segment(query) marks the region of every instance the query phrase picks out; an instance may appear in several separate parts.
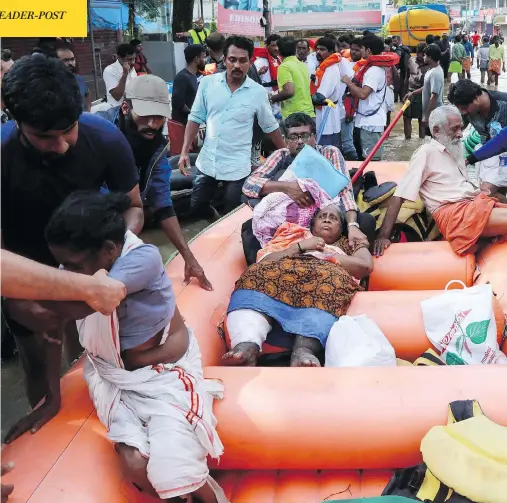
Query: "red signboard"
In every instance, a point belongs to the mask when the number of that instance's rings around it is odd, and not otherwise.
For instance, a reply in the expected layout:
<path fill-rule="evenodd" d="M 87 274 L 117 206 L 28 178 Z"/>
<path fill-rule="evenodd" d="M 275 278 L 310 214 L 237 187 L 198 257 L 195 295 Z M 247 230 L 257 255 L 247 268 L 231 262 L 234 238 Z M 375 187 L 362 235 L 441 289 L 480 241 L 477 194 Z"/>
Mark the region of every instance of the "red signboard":
<path fill-rule="evenodd" d="M 260 21 L 262 17 L 262 12 L 258 11 L 251 11 L 227 9 L 219 3 L 218 6 L 218 31 L 222 33 L 231 34 L 239 34 L 247 36 L 263 36 L 265 33 Z"/>
<path fill-rule="evenodd" d="M 382 14 L 380 10 L 365 10 L 361 11 L 323 12 L 307 12 L 303 14 L 298 13 L 278 14 L 274 14 L 271 16 L 273 27 L 279 31 L 285 31 L 297 29 L 318 28 L 328 29 L 359 27 L 364 28 L 381 26 L 382 22 Z"/>

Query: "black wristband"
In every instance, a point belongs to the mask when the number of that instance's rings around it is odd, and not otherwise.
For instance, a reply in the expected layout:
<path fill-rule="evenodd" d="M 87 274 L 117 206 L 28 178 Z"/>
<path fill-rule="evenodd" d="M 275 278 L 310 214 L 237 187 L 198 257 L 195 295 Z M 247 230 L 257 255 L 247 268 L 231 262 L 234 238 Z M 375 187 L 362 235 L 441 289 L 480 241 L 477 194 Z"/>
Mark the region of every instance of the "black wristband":
<path fill-rule="evenodd" d="M 304 253 L 302 248 L 301 247 L 300 243 L 298 242 L 297 244 L 299 251 L 300 254 L 303 254 Z"/>

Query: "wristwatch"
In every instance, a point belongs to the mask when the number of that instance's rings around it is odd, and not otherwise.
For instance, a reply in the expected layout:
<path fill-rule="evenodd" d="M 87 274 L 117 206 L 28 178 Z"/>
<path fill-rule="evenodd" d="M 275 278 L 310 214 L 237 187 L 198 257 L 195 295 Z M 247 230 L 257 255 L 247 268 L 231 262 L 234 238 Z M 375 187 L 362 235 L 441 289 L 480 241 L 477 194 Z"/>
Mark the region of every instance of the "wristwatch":
<path fill-rule="evenodd" d="M 355 227 L 359 229 L 360 227 L 358 223 L 356 222 L 349 222 L 348 225 L 348 227 Z"/>

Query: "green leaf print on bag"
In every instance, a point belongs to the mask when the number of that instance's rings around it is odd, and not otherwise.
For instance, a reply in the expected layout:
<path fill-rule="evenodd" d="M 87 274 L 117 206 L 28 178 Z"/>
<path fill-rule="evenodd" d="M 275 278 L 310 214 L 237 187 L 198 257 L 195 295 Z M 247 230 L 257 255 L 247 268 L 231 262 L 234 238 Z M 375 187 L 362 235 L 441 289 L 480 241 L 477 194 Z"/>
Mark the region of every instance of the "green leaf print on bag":
<path fill-rule="evenodd" d="M 478 322 L 473 322 L 468 325 L 466 329 L 466 334 L 474 344 L 481 344 L 485 342 L 487 337 L 488 328 L 490 323 L 490 319 Z"/>
<path fill-rule="evenodd" d="M 456 340 L 455 342 L 456 350 L 459 355 L 461 355 L 463 351 L 463 346 L 466 336 L 462 335 L 459 335 Z"/>
<path fill-rule="evenodd" d="M 455 353 L 449 352 L 446 355 L 446 364 L 449 365 L 467 365 L 467 363 L 457 355 Z"/>

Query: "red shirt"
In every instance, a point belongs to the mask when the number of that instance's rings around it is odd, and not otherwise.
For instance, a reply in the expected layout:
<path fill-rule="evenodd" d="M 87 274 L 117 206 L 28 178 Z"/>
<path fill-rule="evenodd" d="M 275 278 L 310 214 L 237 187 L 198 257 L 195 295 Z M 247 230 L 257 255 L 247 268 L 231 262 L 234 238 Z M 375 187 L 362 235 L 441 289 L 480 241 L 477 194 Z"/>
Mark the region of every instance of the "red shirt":
<path fill-rule="evenodd" d="M 471 36 L 472 42 L 474 46 L 477 46 L 479 42 L 480 38 L 480 35 L 476 34 L 475 34 Z"/>

